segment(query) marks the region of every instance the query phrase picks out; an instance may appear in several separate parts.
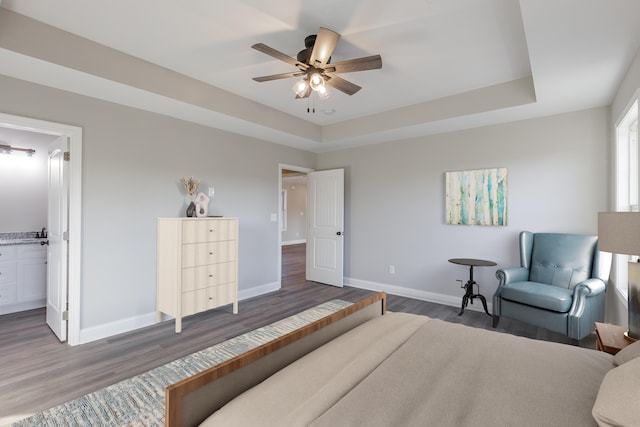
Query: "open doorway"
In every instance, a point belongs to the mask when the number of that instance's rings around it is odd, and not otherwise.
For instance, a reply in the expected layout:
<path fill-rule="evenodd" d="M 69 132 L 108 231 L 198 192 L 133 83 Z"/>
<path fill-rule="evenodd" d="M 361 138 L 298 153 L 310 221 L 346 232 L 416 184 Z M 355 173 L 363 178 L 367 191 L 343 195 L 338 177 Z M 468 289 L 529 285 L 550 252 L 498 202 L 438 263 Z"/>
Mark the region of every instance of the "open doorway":
<path fill-rule="evenodd" d="M 68 292 L 67 310 L 60 313 L 61 320 L 64 320 L 65 332 L 68 324 L 68 333 L 64 337 L 70 345 L 80 344 L 80 280 L 81 228 L 80 224 L 81 202 L 81 188 L 82 130 L 78 127 L 15 116 L 0 114 L 0 128 L 4 129 L 6 135 L 28 135 L 41 139 L 39 148 L 47 158 L 48 150 L 45 140 L 63 138 L 68 144 L 68 149 L 64 157 L 69 166 L 65 168 L 64 176 L 68 183 L 66 205 L 68 212 L 68 225 L 64 238 L 66 244 L 65 251 L 68 261 L 64 263 L 66 268 L 64 279 L 60 281 Z M 49 188 L 44 195 L 45 200 L 51 200 Z M 44 175 L 48 175 L 49 162 L 44 165 Z M 49 301 L 48 290 L 44 297 L 47 305 Z M 18 187 L 19 183 L 14 181 L 8 185 Z M 47 257 L 46 262 L 47 267 L 52 264 Z M 13 191 L 10 187 L 7 191 Z"/>
<path fill-rule="evenodd" d="M 339 287 L 344 286 L 344 169 L 313 171 L 309 169 L 280 165 L 279 174 L 279 194 L 278 198 L 280 207 L 278 240 L 280 249 L 278 253 L 278 264 L 280 285 L 282 289 L 283 255 L 283 233 L 291 227 L 286 221 L 292 220 L 290 204 L 286 203 L 288 198 L 287 188 L 283 186 L 283 174 L 299 175 L 293 172 L 302 172 L 306 177 L 306 208 L 303 214 L 305 220 L 301 222 L 306 225 L 304 242 L 306 248 L 305 259 L 305 281 L 312 281 Z M 299 215 L 300 210 L 293 210 L 293 217 Z M 295 239 L 294 243 L 301 244 Z M 301 255 L 298 259 L 302 260 Z"/>
<path fill-rule="evenodd" d="M 279 237 L 280 257 L 279 264 L 281 289 L 294 284 L 299 284 L 305 282 L 307 217 L 306 213 L 307 197 L 307 173 L 312 171 L 311 169 L 287 165 L 280 165 L 279 174 L 280 191 L 279 200 L 279 224 L 280 230 Z"/>

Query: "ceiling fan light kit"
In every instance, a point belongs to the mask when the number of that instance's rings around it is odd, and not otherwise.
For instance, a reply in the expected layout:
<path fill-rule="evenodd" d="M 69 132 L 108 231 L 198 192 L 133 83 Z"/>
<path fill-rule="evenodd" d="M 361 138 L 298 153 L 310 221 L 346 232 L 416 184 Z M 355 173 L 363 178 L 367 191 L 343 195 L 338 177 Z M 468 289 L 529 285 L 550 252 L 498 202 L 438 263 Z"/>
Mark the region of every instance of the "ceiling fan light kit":
<path fill-rule="evenodd" d="M 338 62 L 330 63 L 331 56 L 340 38 L 339 34 L 324 27 L 320 27 L 317 35 L 310 35 L 305 38 L 305 48 L 298 53 L 296 59 L 261 43 L 255 44 L 252 48 L 296 67 L 300 71 L 259 77 L 253 77 L 254 81 L 261 82 L 294 77 L 302 77 L 302 79 L 293 86 L 293 90 L 296 94 L 296 98 L 309 98 L 314 92 L 321 99 L 326 99 L 329 95 L 327 85 L 348 95 L 352 95 L 359 91 L 361 87 L 339 77 L 335 74 L 376 69 L 380 69 L 382 65 L 381 55 L 376 55 Z"/>
<path fill-rule="evenodd" d="M 322 99 L 327 99 L 329 96 L 329 92 L 324 84 L 317 89 L 316 88 L 316 93 L 317 93 L 319 98 Z"/>
<path fill-rule="evenodd" d="M 313 90 L 318 91 L 320 87 L 324 87 L 324 80 L 320 73 L 319 72 L 315 72 L 309 76 L 309 84 Z"/>
<path fill-rule="evenodd" d="M 303 79 L 295 83 L 293 87 L 293 91 L 297 94 L 296 98 L 303 98 L 305 94 L 309 89 L 309 84 L 305 81 L 307 80 Z"/>

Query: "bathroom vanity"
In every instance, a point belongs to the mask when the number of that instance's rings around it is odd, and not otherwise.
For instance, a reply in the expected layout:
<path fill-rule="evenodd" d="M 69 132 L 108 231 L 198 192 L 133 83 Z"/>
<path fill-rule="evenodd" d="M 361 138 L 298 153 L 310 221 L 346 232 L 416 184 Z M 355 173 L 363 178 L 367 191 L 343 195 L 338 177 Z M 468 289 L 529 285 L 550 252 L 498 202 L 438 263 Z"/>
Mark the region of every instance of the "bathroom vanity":
<path fill-rule="evenodd" d="M 47 238 L 35 237 L 38 233 L 0 233 L 0 315 L 43 307 L 46 305 L 47 246 L 43 244 Z"/>

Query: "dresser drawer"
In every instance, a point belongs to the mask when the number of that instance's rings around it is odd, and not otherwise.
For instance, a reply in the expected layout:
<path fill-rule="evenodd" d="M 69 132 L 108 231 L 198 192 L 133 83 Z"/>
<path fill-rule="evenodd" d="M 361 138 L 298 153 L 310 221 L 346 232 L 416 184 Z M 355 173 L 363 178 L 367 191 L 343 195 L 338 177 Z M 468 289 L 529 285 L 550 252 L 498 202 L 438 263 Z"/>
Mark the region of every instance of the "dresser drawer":
<path fill-rule="evenodd" d="M 7 261 L 12 261 L 15 259 L 16 251 L 16 246 L 0 246 L 0 262 Z"/>
<path fill-rule="evenodd" d="M 229 283 L 227 284 L 215 286 L 208 288 L 208 297 L 216 301 L 216 306 L 220 306 L 232 303 L 236 301 L 236 290 L 237 288 L 235 283 Z"/>
<path fill-rule="evenodd" d="M 16 283 L 0 283 L 0 305 L 16 304 Z"/>
<path fill-rule="evenodd" d="M 237 249 L 237 241 L 221 241 L 219 242 L 197 243 L 183 245 L 182 250 L 182 267 L 185 268 L 232 261 L 236 259 Z"/>
<path fill-rule="evenodd" d="M 197 313 L 206 310 L 207 306 L 207 289 L 194 290 L 196 291 L 186 292 L 182 293 L 182 300 L 181 304 L 182 312 L 182 316 L 185 316 Z"/>
<path fill-rule="evenodd" d="M 218 307 L 220 304 L 217 303 L 218 292 L 214 291 L 216 287 L 208 287 L 210 288 L 201 289 L 189 292 L 182 293 L 182 316 L 185 316 L 197 313 Z"/>
<path fill-rule="evenodd" d="M 182 239 L 183 243 L 200 243 L 235 239 L 237 235 L 237 221 L 233 220 L 198 219 L 185 220 L 182 225 Z"/>
<path fill-rule="evenodd" d="M 14 282 L 16 278 L 16 262 L 0 262 L 0 283 Z"/>
<path fill-rule="evenodd" d="M 236 280 L 237 269 L 235 262 L 228 262 L 188 268 L 182 269 L 182 291 L 187 292 L 219 284 L 231 282 Z"/>

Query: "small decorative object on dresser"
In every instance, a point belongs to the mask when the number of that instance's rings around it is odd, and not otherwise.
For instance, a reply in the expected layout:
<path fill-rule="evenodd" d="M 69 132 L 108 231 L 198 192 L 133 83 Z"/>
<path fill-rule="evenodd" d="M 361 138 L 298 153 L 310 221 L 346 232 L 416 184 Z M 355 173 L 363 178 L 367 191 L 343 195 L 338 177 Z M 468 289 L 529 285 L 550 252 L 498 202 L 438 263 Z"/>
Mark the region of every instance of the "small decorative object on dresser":
<path fill-rule="evenodd" d="M 237 284 L 238 234 L 238 218 L 158 218 L 157 255 L 157 320 L 161 322 L 162 312 L 175 318 L 175 331 L 182 332 L 182 317 L 229 304 L 233 304 L 233 313 L 238 314 Z"/>
<path fill-rule="evenodd" d="M 196 206 L 193 200 L 193 197 L 197 190 L 201 180 L 197 180 L 192 176 L 187 179 L 183 177 L 181 181 L 188 195 L 190 196 L 191 200 L 187 208 L 186 213 L 186 217 L 196 217 Z"/>
<path fill-rule="evenodd" d="M 198 217 L 208 217 L 208 207 L 210 198 L 203 193 L 204 192 L 199 192 L 196 197 L 195 201 L 196 215 Z"/>

